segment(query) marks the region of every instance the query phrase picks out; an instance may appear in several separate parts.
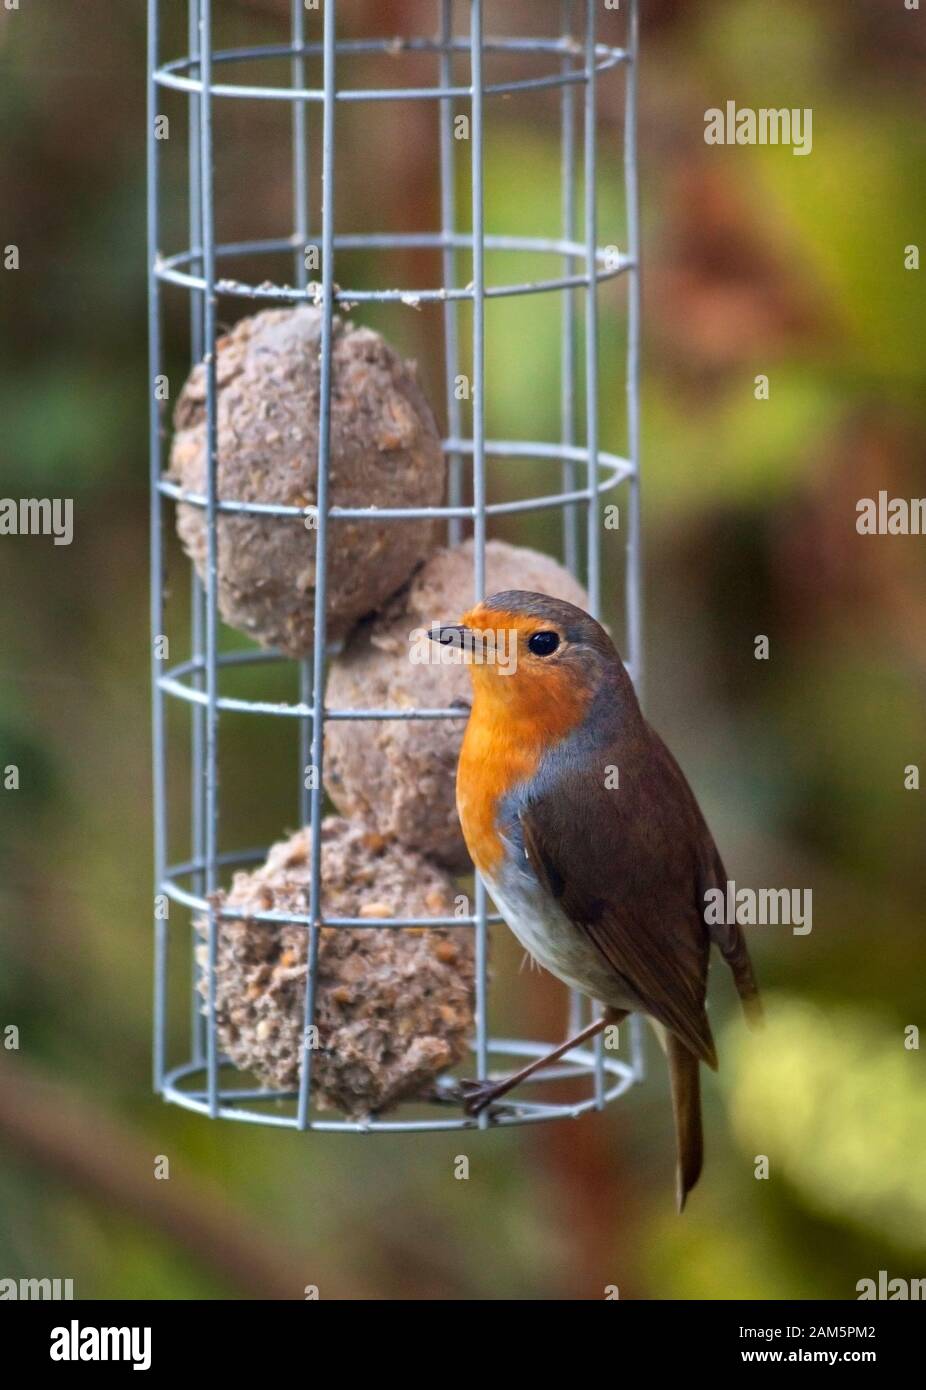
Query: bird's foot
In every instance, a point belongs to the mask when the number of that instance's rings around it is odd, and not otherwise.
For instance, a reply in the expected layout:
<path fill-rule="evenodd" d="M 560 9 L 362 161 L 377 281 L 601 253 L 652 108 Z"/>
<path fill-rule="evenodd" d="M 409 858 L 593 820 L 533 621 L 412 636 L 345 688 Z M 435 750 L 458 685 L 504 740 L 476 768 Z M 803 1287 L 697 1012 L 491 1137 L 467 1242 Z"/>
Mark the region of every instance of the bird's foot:
<path fill-rule="evenodd" d="M 506 1092 L 507 1088 L 503 1084 L 476 1080 L 461 1080 L 460 1085 L 460 1102 L 465 1113 L 471 1117 L 476 1117 L 490 1106 Z"/>

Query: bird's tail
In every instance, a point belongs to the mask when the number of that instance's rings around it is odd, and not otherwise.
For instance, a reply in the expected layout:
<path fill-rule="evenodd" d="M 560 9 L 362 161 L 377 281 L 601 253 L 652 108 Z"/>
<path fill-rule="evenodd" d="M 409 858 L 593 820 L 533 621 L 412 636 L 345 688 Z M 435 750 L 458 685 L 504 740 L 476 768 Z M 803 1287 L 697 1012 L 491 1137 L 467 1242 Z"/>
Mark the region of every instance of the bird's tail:
<path fill-rule="evenodd" d="M 698 1058 L 670 1032 L 665 1031 L 665 1046 L 669 1068 L 677 1147 L 677 1201 L 679 1213 L 683 1210 L 689 1191 L 694 1187 L 701 1173 L 703 1161 L 703 1138 L 700 1093 L 700 1064 Z"/>

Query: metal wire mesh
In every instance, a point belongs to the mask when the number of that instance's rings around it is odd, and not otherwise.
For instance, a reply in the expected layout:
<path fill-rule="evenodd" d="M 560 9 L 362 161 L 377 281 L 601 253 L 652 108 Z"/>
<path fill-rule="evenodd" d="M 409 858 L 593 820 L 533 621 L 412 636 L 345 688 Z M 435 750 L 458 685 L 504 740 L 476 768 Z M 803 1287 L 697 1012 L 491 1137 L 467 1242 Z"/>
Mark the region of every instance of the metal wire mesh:
<path fill-rule="evenodd" d="M 472 525 L 475 593 L 485 593 L 485 545 L 490 518 L 553 508 L 562 512 L 564 559 L 575 574 L 584 548 L 585 577 L 594 615 L 601 605 L 601 496 L 627 487 L 624 603 L 627 666 L 638 685 L 641 673 L 639 458 L 639 299 L 636 146 L 637 5 L 626 0 L 624 46 L 606 45 L 597 38 L 597 0 L 549 0 L 536 8 L 559 24 L 560 37 L 487 37 L 481 0 L 436 0 L 434 38 L 338 39 L 338 0 L 324 0 L 320 12 L 292 0 L 289 43 L 215 51 L 212 0 L 188 0 L 188 53 L 162 60 L 160 0 L 149 0 L 148 199 L 150 364 L 153 381 L 163 374 L 162 290 L 168 284 L 189 295 L 191 362 L 205 361 L 207 484 L 204 494 L 186 491 L 163 473 L 164 408 L 153 390 L 150 421 L 152 671 L 156 898 L 208 918 L 205 1008 L 193 962 L 189 1052 L 179 1065 L 169 1059 L 169 949 L 179 916 L 155 912 L 154 1082 L 165 1099 L 205 1114 L 299 1129 L 385 1131 L 481 1127 L 573 1116 L 613 1100 L 644 1075 L 639 1020 L 632 1020 L 628 1055 L 607 1054 L 601 1043 L 575 1050 L 536 1079 L 585 1078 L 589 1095 L 568 1105 L 518 1099 L 476 1119 L 445 1111 L 428 1118 L 320 1119 L 311 1109 L 313 1049 L 303 1048 L 298 1090 L 285 1093 L 247 1087 L 220 1052 L 216 1015 L 216 960 L 219 919 L 245 915 L 211 901 L 225 871 L 262 861 L 266 847 L 219 853 L 219 721 L 223 711 L 299 721 L 301 823 L 311 826 L 311 886 L 306 913 L 248 912 L 248 921 L 300 924 L 309 935 L 305 1027 L 314 1023 L 320 926 L 370 926 L 369 919 L 321 915 L 324 720 L 416 720 L 466 717 L 459 708 L 325 710 L 326 564 L 329 520 L 446 519 L 451 545 Z M 328 499 L 333 312 L 337 306 L 394 301 L 441 304 L 446 386 L 448 501 L 444 506 L 379 509 L 331 506 Z M 217 497 L 217 304 L 220 296 L 260 304 L 314 303 L 322 310 L 319 438 L 316 503 L 302 508 Z M 223 676 L 235 668 L 285 660 L 274 651 L 219 651 L 217 519 L 233 513 L 311 518 L 316 528 L 314 651 L 301 665 L 298 702 L 235 698 L 223 688 Z M 335 124 L 341 103 L 434 102 L 439 139 L 440 230 L 347 234 L 335 228 Z M 486 438 L 486 303 L 493 298 L 555 293 L 561 299 L 560 442 Z M 485 102 L 546 88 L 559 93 L 561 234 L 557 237 L 501 236 L 486 230 L 484 184 Z M 291 104 L 293 232 L 288 236 L 221 244 L 216 241 L 214 107 L 226 100 Z M 165 626 L 164 512 L 179 500 L 204 511 L 207 537 L 205 583 L 192 573 L 190 656 L 165 670 L 156 653 Z M 627 455 L 607 453 L 599 447 L 598 297 L 600 284 L 618 275 L 627 279 Z M 625 251 L 598 245 L 598 83 L 613 71 L 624 83 Z M 474 1071 L 481 1080 L 490 1075 L 490 1058 L 539 1058 L 553 1043 L 491 1037 L 489 1030 L 488 925 L 486 890 L 477 877 L 474 911 L 465 917 L 392 918 L 383 930 L 466 925 L 475 933 L 476 1023 Z M 165 89 L 187 94 L 189 223 L 187 247 L 161 254 L 161 156 L 154 124 Z M 440 287 L 342 288 L 334 276 L 339 252 L 359 249 L 406 250 L 420 247 L 441 253 Z M 182 862 L 167 862 L 169 816 L 165 739 L 167 700 L 189 705 L 192 801 L 189 856 Z M 438 76 L 434 86 L 347 87 L 338 78 L 356 57 L 399 52 L 434 54 Z M 502 502 L 487 501 L 487 466 L 496 457 L 560 462 L 560 490 Z M 310 239 L 308 110 L 321 107 L 320 283 L 309 283 L 303 251 Z M 293 283 L 250 283 L 220 276 L 223 260 L 293 253 Z M 555 272 L 541 279 L 489 283 L 485 253 L 543 253 Z M 459 231 L 453 117 L 458 108 L 470 115 L 470 232 Z M 454 385 L 462 366 L 459 309 L 471 305 L 471 432 L 467 436 Z M 485 82 L 485 59 L 498 55 L 534 55 L 550 65 L 544 75 Z M 240 62 L 288 59 L 289 85 L 246 85 L 224 80 Z M 322 87 L 306 86 L 307 60 L 322 58 Z M 579 1027 L 586 1001 L 572 995 L 568 1021 Z M 471 281 L 458 284 L 460 252 L 471 255 Z M 577 441 L 576 418 L 581 381 L 585 443 Z M 313 787 L 306 791 L 301 772 L 307 764 L 318 770 Z M 456 37 L 454 20 L 466 12 L 467 36 Z M 468 82 L 453 80 L 461 65 L 468 68 Z"/>

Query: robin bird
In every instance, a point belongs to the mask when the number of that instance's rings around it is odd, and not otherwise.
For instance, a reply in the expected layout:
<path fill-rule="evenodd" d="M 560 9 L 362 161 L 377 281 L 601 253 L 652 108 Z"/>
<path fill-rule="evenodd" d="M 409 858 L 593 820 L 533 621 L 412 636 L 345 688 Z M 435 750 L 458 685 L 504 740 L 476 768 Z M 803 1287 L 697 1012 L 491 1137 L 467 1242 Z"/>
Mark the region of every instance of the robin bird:
<path fill-rule="evenodd" d="M 716 944 L 730 968 L 748 1020 L 757 1023 L 762 1013 L 751 963 L 739 924 L 707 925 L 703 914 L 706 890 L 726 887 L 727 875 L 698 803 L 675 759 L 645 719 L 619 654 L 604 628 L 581 608 L 532 592 L 508 591 L 488 597 L 465 615 L 462 624 L 434 625 L 430 635 L 444 646 L 460 647 L 470 671 L 474 697 L 458 764 L 457 805 L 468 850 L 498 909 L 524 948 L 552 974 L 605 1007 L 601 1016 L 563 1045 L 504 1080 L 474 1086 L 464 1104 L 475 1115 L 539 1069 L 634 1011 L 650 1018 L 668 1058 L 677 1143 L 677 1194 L 679 1211 L 701 1173 L 703 1153 L 699 1073 L 701 1061 L 716 1070 L 717 1057 L 705 1006 L 710 946 Z"/>

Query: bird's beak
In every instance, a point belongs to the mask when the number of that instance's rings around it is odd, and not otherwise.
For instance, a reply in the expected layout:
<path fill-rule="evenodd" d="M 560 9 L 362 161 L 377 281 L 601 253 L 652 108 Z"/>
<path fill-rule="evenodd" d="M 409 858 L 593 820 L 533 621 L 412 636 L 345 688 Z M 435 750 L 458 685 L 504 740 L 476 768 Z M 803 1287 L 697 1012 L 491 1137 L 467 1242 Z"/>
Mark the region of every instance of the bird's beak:
<path fill-rule="evenodd" d="M 464 651 L 472 651 L 474 634 L 472 630 L 461 624 L 447 624 L 433 623 L 428 632 L 429 638 L 442 646 L 449 647 L 454 647 Z"/>

